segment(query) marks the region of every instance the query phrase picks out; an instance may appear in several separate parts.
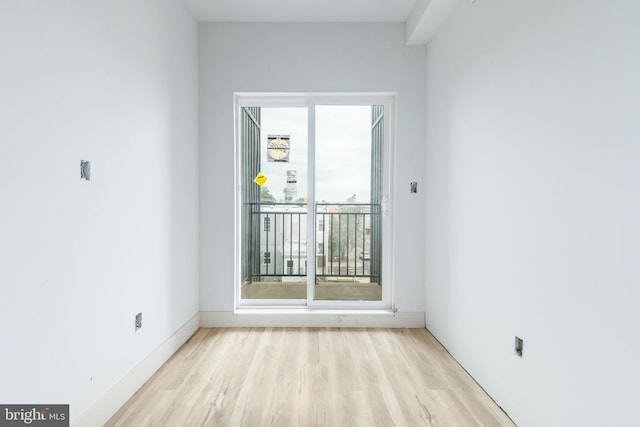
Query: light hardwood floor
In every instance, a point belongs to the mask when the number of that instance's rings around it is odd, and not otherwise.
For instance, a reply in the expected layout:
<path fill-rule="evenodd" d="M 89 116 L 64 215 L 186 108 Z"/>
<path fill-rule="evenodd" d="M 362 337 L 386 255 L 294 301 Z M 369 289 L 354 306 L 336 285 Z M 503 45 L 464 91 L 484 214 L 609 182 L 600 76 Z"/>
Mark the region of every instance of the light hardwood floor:
<path fill-rule="evenodd" d="M 423 329 L 236 328 L 232 329 L 201 329 L 112 417 L 106 426 L 360 426 L 444 426 L 448 427 L 511 426 L 515 425 L 432 336 Z"/>

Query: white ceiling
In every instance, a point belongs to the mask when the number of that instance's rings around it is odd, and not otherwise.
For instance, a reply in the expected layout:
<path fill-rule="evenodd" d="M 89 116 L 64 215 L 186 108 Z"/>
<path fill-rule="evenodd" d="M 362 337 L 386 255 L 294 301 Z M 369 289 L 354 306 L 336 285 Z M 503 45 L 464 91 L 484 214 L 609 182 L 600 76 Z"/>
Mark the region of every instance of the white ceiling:
<path fill-rule="evenodd" d="M 412 13 L 417 0 L 184 0 L 198 21 L 237 22 L 406 22 Z"/>
<path fill-rule="evenodd" d="M 205 22 L 334 22 L 338 23 L 357 22 L 391 22 L 406 23 L 406 45 L 422 45 L 427 43 L 436 32 L 459 0 L 183 0 L 198 21 Z"/>

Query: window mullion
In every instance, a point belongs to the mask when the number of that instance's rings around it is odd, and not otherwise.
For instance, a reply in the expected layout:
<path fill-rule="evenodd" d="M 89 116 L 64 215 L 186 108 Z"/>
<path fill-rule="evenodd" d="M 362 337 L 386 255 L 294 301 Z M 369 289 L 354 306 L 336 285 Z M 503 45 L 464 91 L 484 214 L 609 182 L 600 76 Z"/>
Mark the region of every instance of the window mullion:
<path fill-rule="evenodd" d="M 315 221 L 315 157 L 316 132 L 315 113 L 315 103 L 310 101 L 308 107 L 308 123 L 307 127 L 308 131 L 307 170 L 308 177 L 307 184 L 308 186 L 307 191 L 308 197 L 307 212 L 307 305 L 311 305 L 315 298 L 316 266 L 316 244 Z"/>

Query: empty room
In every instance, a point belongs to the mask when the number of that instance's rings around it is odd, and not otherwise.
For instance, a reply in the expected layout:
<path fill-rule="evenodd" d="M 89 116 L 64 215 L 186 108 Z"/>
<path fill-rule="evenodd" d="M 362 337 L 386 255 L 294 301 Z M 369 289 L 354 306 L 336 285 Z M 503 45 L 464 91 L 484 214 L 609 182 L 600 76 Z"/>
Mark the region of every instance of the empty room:
<path fill-rule="evenodd" d="M 0 0 L 0 426 L 409 426 L 632 427 L 640 424 L 640 309 L 640 3 L 630 0 L 123 0 Z"/>

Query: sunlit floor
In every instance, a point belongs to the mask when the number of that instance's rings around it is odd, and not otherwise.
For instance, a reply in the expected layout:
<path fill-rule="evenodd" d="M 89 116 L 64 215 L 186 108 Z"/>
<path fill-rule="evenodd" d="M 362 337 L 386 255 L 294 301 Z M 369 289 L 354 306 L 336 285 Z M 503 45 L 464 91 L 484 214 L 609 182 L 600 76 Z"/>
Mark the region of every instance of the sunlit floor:
<path fill-rule="evenodd" d="M 347 282 L 327 281 L 322 281 L 315 286 L 315 299 L 320 300 L 357 301 L 380 301 L 382 298 L 382 286 L 376 283 L 362 283 L 351 281 Z M 247 299 L 307 299 L 307 284 L 302 282 L 255 282 L 242 285 L 242 298 Z"/>

